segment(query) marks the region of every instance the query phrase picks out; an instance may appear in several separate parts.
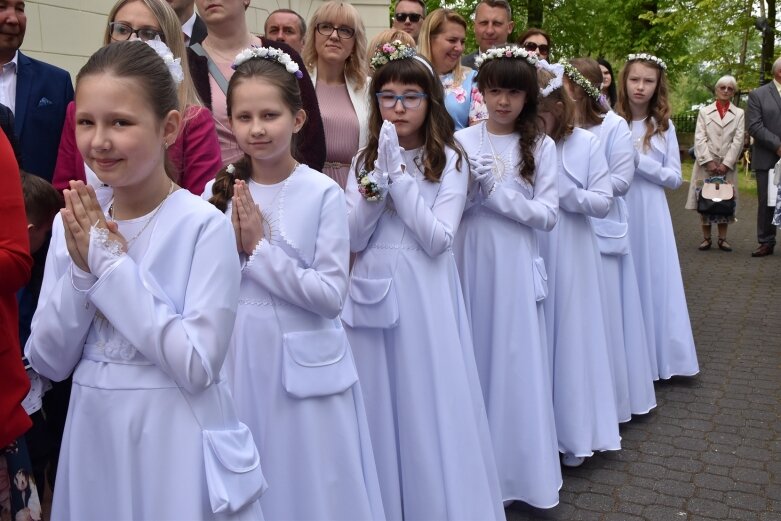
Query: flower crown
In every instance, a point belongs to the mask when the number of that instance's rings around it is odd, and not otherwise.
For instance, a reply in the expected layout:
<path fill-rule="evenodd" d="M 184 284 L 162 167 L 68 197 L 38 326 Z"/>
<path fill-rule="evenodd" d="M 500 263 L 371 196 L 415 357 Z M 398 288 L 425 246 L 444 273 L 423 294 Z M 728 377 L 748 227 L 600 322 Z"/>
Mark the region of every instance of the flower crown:
<path fill-rule="evenodd" d="M 663 70 L 666 71 L 667 67 L 666 63 L 661 59 L 653 55 L 646 53 L 641 53 L 637 54 L 630 54 L 626 57 L 628 62 L 640 60 L 649 61 L 653 62 Z"/>
<path fill-rule="evenodd" d="M 376 48 L 373 56 L 370 61 L 371 67 L 375 70 L 391 61 L 402 59 L 413 58 L 417 53 L 414 47 L 409 46 L 405 44 L 400 40 L 393 40 L 395 41 L 379 44 Z"/>
<path fill-rule="evenodd" d="M 164 62 L 168 69 L 176 86 L 178 87 L 184 79 L 184 75 L 180 58 L 174 58 L 173 54 L 169 47 L 161 40 L 159 36 L 157 36 L 152 40 L 147 40 L 145 43 L 157 53 Z"/>
<path fill-rule="evenodd" d="M 517 46 L 503 46 L 505 47 L 492 48 L 480 54 L 476 57 L 474 62 L 476 67 L 479 69 L 486 61 L 505 58 L 523 58 L 531 65 L 537 67 L 539 60 L 536 55 L 530 53 L 521 47 Z"/>
<path fill-rule="evenodd" d="M 234 70 L 247 61 L 254 59 L 264 59 L 270 61 L 276 62 L 284 66 L 289 73 L 293 74 L 296 78 L 301 79 L 303 74 L 298 65 L 288 54 L 279 49 L 259 46 L 250 46 L 237 54 L 231 67 Z"/>
<path fill-rule="evenodd" d="M 560 63 L 563 67 L 564 72 L 571 81 L 579 86 L 591 97 L 597 101 L 601 101 L 600 98 L 602 95 L 599 88 L 593 84 L 574 66 L 566 60 L 560 60 Z"/>
<path fill-rule="evenodd" d="M 540 88 L 540 95 L 546 97 L 552 93 L 555 90 L 563 86 L 564 67 L 561 63 L 555 64 L 550 64 L 545 60 L 538 60 L 536 67 L 541 70 L 545 70 L 551 73 L 553 76 L 546 86 L 544 88 Z"/>

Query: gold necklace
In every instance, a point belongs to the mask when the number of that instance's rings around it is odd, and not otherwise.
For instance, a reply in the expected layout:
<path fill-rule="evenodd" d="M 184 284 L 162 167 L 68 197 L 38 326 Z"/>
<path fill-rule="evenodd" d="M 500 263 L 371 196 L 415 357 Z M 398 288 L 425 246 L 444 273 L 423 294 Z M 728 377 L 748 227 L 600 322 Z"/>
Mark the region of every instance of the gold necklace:
<path fill-rule="evenodd" d="M 227 57 L 219 52 L 217 50 L 211 42 L 204 41 L 202 45 L 205 49 L 206 48 L 210 55 L 214 55 L 221 60 L 225 62 L 233 63 L 237 54 L 251 45 L 251 38 L 250 42 L 243 46 L 237 51 L 233 55 L 233 57 Z"/>
<path fill-rule="evenodd" d="M 149 217 L 145 222 L 140 231 L 131 238 L 126 241 L 126 246 L 129 250 L 131 244 L 137 239 L 139 238 L 153 220 L 156 215 L 160 210 L 167 199 L 171 195 L 174 190 L 175 183 L 170 180 L 170 187 L 168 192 L 158 206 L 154 208 Z M 114 204 L 112 200 L 108 210 L 108 215 L 112 221 L 116 222 L 114 215 Z"/>

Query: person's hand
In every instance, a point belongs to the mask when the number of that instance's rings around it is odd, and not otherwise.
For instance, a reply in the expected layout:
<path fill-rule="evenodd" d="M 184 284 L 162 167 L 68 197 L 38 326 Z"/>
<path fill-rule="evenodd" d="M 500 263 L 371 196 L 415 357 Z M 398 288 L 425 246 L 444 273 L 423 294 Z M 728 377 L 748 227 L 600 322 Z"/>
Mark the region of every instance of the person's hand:
<path fill-rule="evenodd" d="M 238 218 L 240 229 L 240 233 L 241 247 L 247 255 L 251 255 L 258 243 L 262 240 L 264 236 L 262 215 L 259 208 L 255 203 L 251 195 L 249 188 L 243 180 L 237 180 L 234 189 L 233 205 L 237 207 Z"/>
<path fill-rule="evenodd" d="M 779 146 L 776 150 L 776 155 L 780 157 L 781 157 L 781 146 Z"/>
<path fill-rule="evenodd" d="M 383 163 L 379 163 L 384 167 L 386 172 L 392 181 L 399 179 L 404 173 L 405 167 L 401 153 L 402 149 L 399 144 L 395 126 L 390 122 L 386 120 L 383 124 L 380 132 L 379 141 L 379 147 L 382 152 Z"/>
<path fill-rule="evenodd" d="M 108 230 L 108 240 L 114 241 L 119 244 L 121 252 L 127 252 L 126 240 L 119 232 L 116 222 L 107 222 L 98 201 L 93 187 L 86 185 L 81 181 L 70 181 L 70 189 L 63 190 L 66 208 L 61 211 L 65 232 L 66 244 L 70 256 L 76 266 L 86 272 L 92 272 L 88 264 L 90 245 L 91 231 L 92 227 Z"/>
<path fill-rule="evenodd" d="M 231 210 L 231 223 L 233 228 L 236 241 L 236 245 L 238 253 L 243 253 L 243 248 L 241 240 L 241 231 L 238 212 L 238 207 L 236 203 L 232 199 Z M 236 187 L 234 185 L 234 198 L 235 196 Z"/>
<path fill-rule="evenodd" d="M 716 161 L 712 160 L 707 162 L 703 165 L 708 173 L 717 173 L 718 171 L 718 164 Z"/>
<path fill-rule="evenodd" d="M 492 169 L 492 163 L 494 159 L 490 156 L 484 155 L 478 158 L 469 158 L 471 172 L 474 178 L 480 185 L 484 196 L 487 197 L 494 191 L 496 181 Z"/>

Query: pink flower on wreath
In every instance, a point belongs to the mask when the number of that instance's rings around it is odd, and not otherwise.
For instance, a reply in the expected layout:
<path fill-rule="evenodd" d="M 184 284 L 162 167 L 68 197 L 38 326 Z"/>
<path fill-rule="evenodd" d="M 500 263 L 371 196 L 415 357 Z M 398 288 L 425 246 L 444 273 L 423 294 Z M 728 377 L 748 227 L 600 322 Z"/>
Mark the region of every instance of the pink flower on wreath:
<path fill-rule="evenodd" d="M 388 43 L 384 43 L 382 47 L 383 52 L 390 53 L 394 52 L 396 50 L 393 46 Z"/>

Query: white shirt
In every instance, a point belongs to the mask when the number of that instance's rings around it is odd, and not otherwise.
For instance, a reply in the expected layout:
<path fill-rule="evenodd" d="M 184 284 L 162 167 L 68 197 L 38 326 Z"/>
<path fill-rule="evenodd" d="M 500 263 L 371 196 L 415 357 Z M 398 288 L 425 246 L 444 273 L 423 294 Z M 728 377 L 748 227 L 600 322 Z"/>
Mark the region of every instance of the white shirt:
<path fill-rule="evenodd" d="M 0 103 L 9 107 L 15 115 L 15 104 L 18 62 L 18 50 L 12 60 L 2 66 L 0 70 Z"/>
<path fill-rule="evenodd" d="M 189 45 L 190 40 L 192 35 L 194 24 L 196 18 L 196 14 L 194 11 L 191 16 L 182 26 L 182 31 L 185 37 L 185 46 Z"/>

